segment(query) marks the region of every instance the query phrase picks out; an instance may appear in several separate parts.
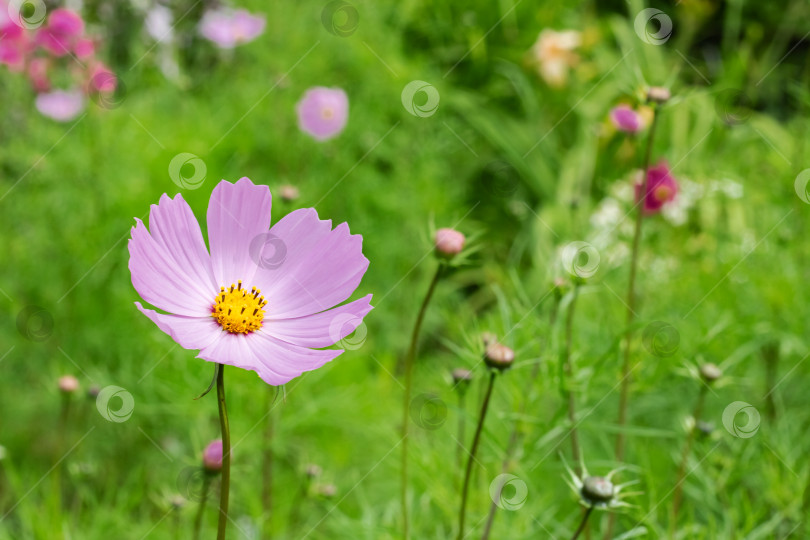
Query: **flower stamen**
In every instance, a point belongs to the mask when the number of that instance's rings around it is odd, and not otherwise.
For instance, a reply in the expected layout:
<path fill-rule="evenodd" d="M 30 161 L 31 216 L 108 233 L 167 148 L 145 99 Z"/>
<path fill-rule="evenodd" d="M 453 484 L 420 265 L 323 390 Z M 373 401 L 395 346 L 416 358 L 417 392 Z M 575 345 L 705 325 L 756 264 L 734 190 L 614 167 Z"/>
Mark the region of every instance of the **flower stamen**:
<path fill-rule="evenodd" d="M 261 291 L 253 286 L 250 292 L 242 288 L 241 280 L 235 284 L 231 284 L 230 288 L 221 287 L 220 293 L 216 296 L 211 315 L 224 330 L 230 333 L 237 333 L 248 334 L 261 328 L 264 315 L 263 307 L 268 304 L 261 294 Z"/>

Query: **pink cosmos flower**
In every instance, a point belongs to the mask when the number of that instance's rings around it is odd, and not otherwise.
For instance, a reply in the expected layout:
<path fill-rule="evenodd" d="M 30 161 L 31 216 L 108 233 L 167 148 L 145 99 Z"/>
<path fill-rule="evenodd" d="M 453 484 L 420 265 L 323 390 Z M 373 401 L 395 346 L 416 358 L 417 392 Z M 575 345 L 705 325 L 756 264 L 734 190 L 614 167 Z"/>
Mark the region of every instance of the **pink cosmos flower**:
<path fill-rule="evenodd" d="M 68 9 L 60 8 L 50 13 L 46 25 L 40 28 L 36 35 L 36 42 L 42 47 L 55 56 L 60 57 L 71 53 L 83 34 L 84 30 L 84 22 L 78 14 Z"/>
<path fill-rule="evenodd" d="M 620 131 L 633 134 L 641 130 L 643 126 L 643 121 L 640 114 L 627 105 L 622 104 L 615 107 L 610 111 L 610 119 L 614 126 Z"/>
<path fill-rule="evenodd" d="M 49 91 L 51 86 L 48 74 L 50 63 L 48 59 L 44 58 L 34 58 L 29 62 L 28 69 L 28 77 L 35 92 L 40 93 Z"/>
<path fill-rule="evenodd" d="M 662 162 L 648 170 L 646 192 L 643 196 L 643 212 L 648 215 L 660 212 L 664 205 L 675 199 L 679 188 L 678 183 L 671 174 L 666 162 Z M 642 183 L 640 180 L 635 186 L 636 199 L 637 203 L 641 199 Z"/>
<path fill-rule="evenodd" d="M 371 295 L 336 308 L 356 290 L 369 264 L 362 252 L 362 236 L 351 235 L 345 222 L 332 229 L 331 220 L 320 220 L 312 207 L 293 211 L 270 228 L 271 195 L 267 186 L 253 184 L 247 177 L 234 184 L 223 180 L 214 188 L 206 215 L 210 251 L 206 249 L 199 226 L 188 204 L 178 194 L 173 200 L 164 194 L 150 212 L 149 229 L 138 219 L 129 242 L 131 280 L 138 294 L 147 302 L 168 314 L 144 308 L 138 301 L 135 306 L 185 349 L 198 349 L 200 359 L 255 371 L 268 384 L 280 385 L 337 357 L 343 350 L 318 350 L 333 344 L 352 333 L 371 309 Z"/>
<path fill-rule="evenodd" d="M 327 140 L 339 134 L 345 127 L 348 117 L 348 98 L 345 92 L 339 88 L 314 87 L 307 90 L 296 106 L 299 128 L 319 141 Z"/>
<path fill-rule="evenodd" d="M 19 71 L 24 68 L 25 58 L 30 48 L 30 41 L 27 31 L 13 22 L 8 16 L 4 2 L 0 2 L 0 64 L 4 64 L 14 71 Z"/>
<path fill-rule="evenodd" d="M 77 117 L 80 112 L 85 108 L 85 102 L 84 95 L 78 90 L 56 90 L 51 92 L 39 94 L 36 98 L 35 105 L 38 111 L 45 116 L 60 122 L 67 122 Z"/>
<path fill-rule="evenodd" d="M 218 472 L 222 469 L 223 449 L 223 444 L 221 439 L 210 442 L 203 451 L 203 466 L 205 470 L 214 473 Z"/>
<path fill-rule="evenodd" d="M 250 42 L 263 33 L 265 26 L 265 17 L 254 15 L 242 9 L 236 10 L 221 8 L 207 11 L 203 16 L 199 25 L 199 30 L 201 35 L 221 48 L 228 49 L 244 43 Z"/>
<path fill-rule="evenodd" d="M 78 39 L 75 43 L 74 47 L 74 51 L 78 59 L 83 60 L 87 60 L 92 58 L 95 54 L 96 50 L 96 46 L 94 41 L 89 38 L 83 37 Z"/>
<path fill-rule="evenodd" d="M 96 95 L 100 93 L 105 94 L 110 94 L 116 91 L 118 81 L 116 76 L 103 62 L 96 61 L 88 68 L 89 78 L 87 88 L 87 93 L 91 95 Z"/>

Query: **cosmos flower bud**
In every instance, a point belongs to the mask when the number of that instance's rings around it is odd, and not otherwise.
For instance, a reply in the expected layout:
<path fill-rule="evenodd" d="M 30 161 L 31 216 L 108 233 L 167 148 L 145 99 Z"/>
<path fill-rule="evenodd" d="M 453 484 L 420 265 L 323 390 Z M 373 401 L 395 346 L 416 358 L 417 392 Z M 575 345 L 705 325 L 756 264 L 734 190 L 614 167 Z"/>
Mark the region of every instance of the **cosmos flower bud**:
<path fill-rule="evenodd" d="M 499 343 L 492 343 L 487 347 L 485 355 L 485 362 L 488 366 L 502 371 L 510 367 L 514 360 L 514 352 L 511 348 Z"/>
<path fill-rule="evenodd" d="M 211 442 L 207 445 L 203 452 L 203 467 L 207 473 L 217 473 L 222 469 L 223 449 L 222 440 L 218 439 Z"/>
<path fill-rule="evenodd" d="M 320 476 L 322 472 L 322 468 L 315 464 L 308 464 L 305 469 L 305 473 L 307 477 L 311 478 L 315 478 Z"/>
<path fill-rule="evenodd" d="M 702 365 L 701 365 L 699 369 L 701 377 L 708 383 L 712 383 L 718 379 L 722 376 L 722 370 L 716 365 L 712 363 L 707 363 Z"/>
<path fill-rule="evenodd" d="M 79 382 L 77 378 L 71 375 L 66 375 L 59 378 L 58 383 L 59 390 L 64 393 L 69 394 L 74 392 L 79 389 Z"/>
<path fill-rule="evenodd" d="M 615 495 L 615 489 L 613 484 L 608 478 L 597 476 L 589 476 L 583 479 L 581 490 L 581 494 L 585 501 L 592 506 L 600 506 L 605 505 L 611 502 Z"/>
<path fill-rule="evenodd" d="M 697 421 L 696 427 L 700 434 L 704 436 L 710 436 L 713 432 L 715 427 L 713 422 Z"/>
<path fill-rule="evenodd" d="M 664 87 L 650 87 L 647 92 L 647 100 L 651 102 L 662 104 L 668 101 L 671 97 L 671 93 L 669 89 Z"/>
<path fill-rule="evenodd" d="M 174 509 L 179 509 L 185 506 L 186 500 L 185 498 L 178 494 L 175 494 L 170 497 L 169 502 Z"/>
<path fill-rule="evenodd" d="M 467 383 L 472 380 L 472 374 L 470 370 L 462 368 L 457 368 L 452 371 L 452 376 L 454 383 Z"/>
<path fill-rule="evenodd" d="M 93 385 L 88 388 L 87 393 L 88 398 L 95 400 L 98 396 L 101 390 L 99 386 L 97 385 Z"/>
<path fill-rule="evenodd" d="M 634 134 L 641 130 L 644 124 L 641 115 L 629 106 L 623 104 L 613 108 L 610 112 L 610 119 L 612 123 L 617 130 L 627 133 Z"/>
<path fill-rule="evenodd" d="M 442 228 L 436 231 L 435 238 L 435 245 L 436 251 L 440 256 L 448 259 L 453 257 L 462 251 L 466 240 L 465 235 L 451 228 Z"/>
<path fill-rule="evenodd" d="M 299 198 L 300 194 L 299 189 L 294 186 L 289 184 L 285 184 L 279 188 L 279 192 L 281 199 L 288 202 L 293 201 Z"/>
<path fill-rule="evenodd" d="M 319 491 L 320 495 L 326 498 L 330 498 L 334 497 L 337 493 L 337 487 L 333 484 L 327 484 L 320 486 Z"/>

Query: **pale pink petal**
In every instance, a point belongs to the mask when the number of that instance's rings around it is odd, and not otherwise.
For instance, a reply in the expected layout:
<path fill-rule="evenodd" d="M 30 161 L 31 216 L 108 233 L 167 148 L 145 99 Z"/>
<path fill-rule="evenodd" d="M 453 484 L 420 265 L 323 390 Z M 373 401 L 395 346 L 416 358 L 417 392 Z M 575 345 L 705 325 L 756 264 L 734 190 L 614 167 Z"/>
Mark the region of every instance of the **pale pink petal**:
<path fill-rule="evenodd" d="M 315 370 L 343 353 L 343 350 L 334 349 L 320 350 L 310 349 L 293 345 L 277 339 L 261 330 L 249 336 L 255 338 L 246 341 L 253 352 L 256 364 L 254 369 L 264 381 L 272 385 L 284 384 L 305 372 Z"/>
<path fill-rule="evenodd" d="M 362 255 L 362 236 L 351 235 L 347 224 L 343 223 L 331 231 L 331 220 L 319 220 L 315 209 L 303 209 L 291 213 L 279 222 L 270 230 L 270 234 L 280 241 L 285 257 L 276 265 L 261 265 L 253 281 L 261 290 L 268 304 L 265 308 L 266 316 L 271 319 L 294 318 L 321 312 L 346 300 L 356 289 L 368 266 L 368 260 Z"/>
<path fill-rule="evenodd" d="M 271 219 L 271 195 L 268 187 L 263 185 L 255 185 L 246 177 L 233 184 L 222 180 L 215 188 L 210 199 L 207 216 L 209 245 L 215 280 L 221 286 L 227 286 L 240 280 L 248 287 L 256 285 L 252 281 L 257 265 L 251 256 L 251 243 L 262 240 L 260 235 L 268 233 Z"/>
<path fill-rule="evenodd" d="M 219 325 L 211 316 L 203 317 L 188 317 L 163 314 L 143 307 L 139 302 L 135 302 L 136 307 L 183 348 L 193 350 L 200 350 L 210 345 L 215 341 L 222 338 L 223 331 Z"/>
<path fill-rule="evenodd" d="M 77 117 L 85 107 L 85 100 L 83 95 L 79 90 L 70 91 L 56 90 L 51 92 L 38 94 L 35 100 L 35 105 L 38 111 L 43 115 L 59 122 L 66 122 L 72 120 Z"/>
<path fill-rule="evenodd" d="M 290 319 L 266 320 L 263 325 L 263 331 L 272 336 L 289 343 L 303 347 L 327 347 L 341 340 L 352 333 L 361 324 L 364 317 L 372 308 L 370 304 L 372 294 L 363 298 L 342 306 L 312 315 Z"/>
<path fill-rule="evenodd" d="M 168 312 L 191 317 L 209 316 L 215 296 L 219 289 L 213 281 L 210 263 L 207 259 L 201 233 L 190 209 L 179 194 L 173 201 L 165 195 L 157 206 L 153 205 L 150 214 L 150 224 L 154 230 L 154 234 L 150 234 L 142 222 L 137 219 L 129 244 L 130 259 L 129 264 L 133 285 L 144 300 L 160 309 Z"/>

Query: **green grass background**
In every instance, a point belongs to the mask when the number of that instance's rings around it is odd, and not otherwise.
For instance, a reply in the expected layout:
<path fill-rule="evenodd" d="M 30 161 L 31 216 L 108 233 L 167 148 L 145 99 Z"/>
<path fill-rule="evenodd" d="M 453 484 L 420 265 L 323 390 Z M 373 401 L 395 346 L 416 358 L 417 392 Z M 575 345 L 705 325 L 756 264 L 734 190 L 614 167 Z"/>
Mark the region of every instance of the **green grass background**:
<path fill-rule="evenodd" d="M 567 296 L 556 325 L 549 326 L 551 280 L 560 275 L 559 247 L 594 234 L 588 218 L 614 182 L 627 182 L 641 155 L 605 131 L 609 107 L 653 84 L 671 86 L 675 98 L 663 110 L 653 156 L 669 161 L 676 177 L 705 185 L 728 178 L 744 186 L 741 199 L 708 194 L 698 200 L 686 226 L 674 227 L 658 217 L 645 221 L 634 361 L 640 362 L 632 390 L 626 480 L 638 479 L 640 492 L 618 519 L 617 534 L 650 538 L 666 537 L 677 464 L 699 384 L 683 368 L 704 360 L 722 364 L 727 377 L 708 397 L 704 417 L 717 425 L 714 434 L 694 445 L 676 537 L 694 539 L 807 538 L 805 491 L 810 480 L 806 304 L 808 206 L 795 194 L 794 178 L 808 166 L 808 6 L 802 2 L 690 1 L 659 6 L 673 18 L 674 36 L 662 46 L 646 45 L 632 30 L 642 2 L 466 2 L 407 0 L 396 3 L 355 2 L 360 25 L 348 38 L 329 34 L 320 20 L 326 2 L 244 3 L 267 16 L 267 30 L 258 40 L 221 57 L 206 47 L 204 64 L 187 70 L 184 84 L 167 81 L 156 68 L 156 51 L 140 33 L 137 9 L 119 7 L 130 22 L 115 25 L 98 13 L 95 29 L 106 34 L 111 62 L 127 88 L 120 107 L 108 110 L 91 103 L 84 118 L 62 125 L 38 116 L 25 81 L 4 69 L 0 77 L 0 256 L 1 445 L 7 449 L 0 470 L 0 538 L 189 538 L 196 502 L 172 507 L 173 495 L 188 495 L 188 475 L 218 431 L 215 396 L 192 400 L 209 384 L 212 368 L 175 344 L 135 309 L 125 247 L 134 216 L 143 218 L 162 193 L 181 193 L 166 171 L 172 157 L 184 151 L 204 159 L 208 176 L 200 189 L 181 191 L 199 219 L 217 180 L 246 176 L 275 190 L 285 182 L 299 187 L 301 199 L 285 203 L 275 196 L 274 220 L 297 207 L 315 206 L 321 216 L 363 235 L 370 267 L 356 295 L 375 294 L 363 346 L 290 383 L 271 414 L 275 420 L 273 538 L 385 539 L 401 537 L 398 493 L 401 381 L 395 370 L 436 262 L 430 256 L 432 228 L 453 225 L 474 238 L 475 254 L 440 284 L 427 318 L 416 373 L 415 394 L 434 393 L 448 406 L 446 421 L 435 431 L 412 426 L 410 495 L 414 538 L 453 538 L 459 502 L 455 423 L 461 413 L 471 436 L 485 372 L 480 362 L 480 331 L 494 331 L 518 352 L 516 366 L 498 381 L 475 472 L 467 520 L 477 538 L 489 505 L 488 486 L 499 471 L 508 436 L 516 421 L 525 436 L 509 470 L 528 485 L 528 499 L 520 510 L 498 512 L 493 538 L 570 538 L 581 513 L 566 483 L 560 455 L 569 456 L 559 363 Z M 582 443 L 589 470 L 602 475 L 615 467 L 613 448 L 628 265 L 604 261 L 578 299 L 573 346 Z M 234 448 L 231 537 L 263 538 L 260 474 L 265 425 L 275 392 L 250 372 L 228 369 L 227 386 Z M 293 106 L 312 85 L 342 86 L 351 100 L 349 126 L 338 138 L 320 145 L 298 131 Z M 527 63 L 527 51 L 543 27 L 582 30 L 581 60 L 565 89 L 549 89 Z M 135 397 L 135 413 L 123 424 L 104 421 L 83 391 L 93 384 L 122 386 Z M 413 79 L 432 83 L 442 98 L 437 113 L 424 119 L 409 115 L 400 102 L 400 91 Z M 758 434 L 747 439 L 733 437 L 721 426 L 724 407 L 737 400 L 752 404 L 763 414 Z M 671 324 L 680 338 L 677 353 L 664 359 L 649 354 L 641 342 L 642 329 L 654 320 Z M 43 307 L 54 321 L 45 341 L 26 340 L 17 329 L 18 313 L 31 305 Z M 774 416 L 768 415 L 761 345 L 776 342 L 780 350 Z M 60 432 L 58 376 L 71 372 L 84 386 L 71 405 L 68 428 Z M 459 365 L 475 369 L 466 412 L 458 411 L 448 372 Z M 336 496 L 300 495 L 308 462 L 324 468 L 318 484 L 335 483 Z M 738 126 L 724 123 L 729 88 L 741 91 L 748 105 Z M 60 466 L 64 502 L 57 503 L 54 465 L 70 449 Z M 524 394 L 525 379 L 538 361 L 541 375 L 529 395 Z M 212 537 L 217 512 L 212 503 L 205 517 L 206 537 Z M 595 538 L 605 527 L 601 513 L 592 523 Z M 524 398 L 530 401 L 523 417 L 515 413 Z"/>

